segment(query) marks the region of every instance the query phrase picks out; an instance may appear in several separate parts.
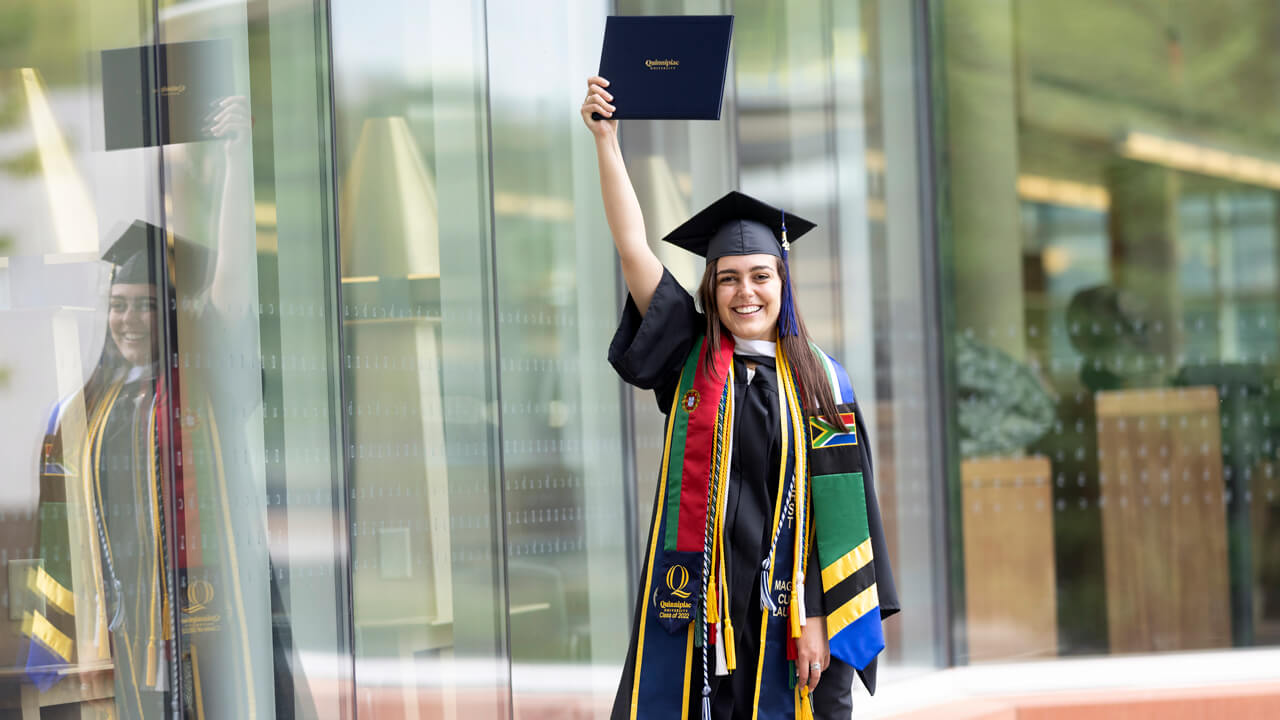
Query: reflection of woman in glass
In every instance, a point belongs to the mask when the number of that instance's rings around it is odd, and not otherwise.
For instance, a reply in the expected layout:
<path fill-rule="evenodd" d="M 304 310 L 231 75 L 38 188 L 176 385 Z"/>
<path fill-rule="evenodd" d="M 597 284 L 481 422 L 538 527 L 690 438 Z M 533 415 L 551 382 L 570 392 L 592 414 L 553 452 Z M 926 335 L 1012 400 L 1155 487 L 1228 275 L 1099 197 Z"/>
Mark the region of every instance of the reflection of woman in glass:
<path fill-rule="evenodd" d="M 867 435 L 844 369 L 810 343 L 791 291 L 786 260 L 790 242 L 815 226 L 739 193 L 730 193 L 663 238 L 708 259 L 696 303 L 663 267 L 646 242 L 644 221 L 621 156 L 614 120 L 591 120 L 593 111 L 608 119 L 614 107 L 604 79 L 591 77 L 581 113 L 596 142 L 604 205 L 630 295 L 608 357 L 621 376 L 638 387 L 656 390 L 660 406 L 668 415 L 662 472 L 630 649 L 613 711 L 613 718 L 670 718 L 702 708 L 703 718 L 849 717 L 854 669 L 874 691 L 875 658 L 884 645 L 880 619 L 898 610 L 873 487 Z"/>
<path fill-rule="evenodd" d="M 237 536 L 253 528 L 254 515 L 236 518 L 227 504 L 227 476 L 222 463 L 231 435 L 219 435 L 213 401 L 194 376 L 161 366 L 162 349 L 176 349 L 176 328 L 164 338 L 164 312 L 183 300 L 196 327 L 188 334 L 219 336 L 230 315 L 232 299 L 247 295 L 239 280 L 253 247 L 250 235 L 233 230 L 248 217 L 248 107 L 244 98 L 223 98 L 210 114 L 209 132 L 226 150 L 217 237 L 220 248 L 211 268 L 207 253 L 141 220 L 121 232 L 103 256 L 112 266 L 106 337 L 100 359 L 81 391 L 59 403 L 49 420 L 42 456 L 37 570 L 32 569 L 27 675 L 43 691 L 68 673 L 110 669 L 114 680 L 114 717 L 143 718 L 171 716 L 181 700 L 190 716 L 246 716 L 255 703 L 247 634 L 246 597 Z M 219 676 L 233 679 L 237 693 L 215 692 Z M 161 256 L 167 256 L 168 279 L 159 277 Z"/>
<path fill-rule="evenodd" d="M 66 637 L 82 639 L 74 656 L 83 667 L 112 660 L 117 708 L 123 717 L 158 717 L 164 713 L 164 691 L 172 685 L 167 669 L 172 626 L 168 613 L 174 593 L 166 571 L 162 463 L 159 429 L 164 425 L 165 389 L 157 374 L 160 340 L 155 255 L 161 245 L 162 231 L 148 223 L 136 222 L 124 232 L 103 257 L 114 264 L 108 310 L 108 331 L 101 358 L 81 395 L 61 404 L 51 423 L 44 459 L 45 472 L 59 468 L 80 481 L 64 484 L 67 518 L 60 524 L 42 516 L 41 539 L 46 563 L 63 552 L 75 562 L 51 577 L 77 592 L 76 616 Z M 81 409 L 67 406 L 83 402 L 84 426 L 70 419 Z M 57 659 L 70 663 L 73 655 L 56 652 Z M 33 642 L 33 655 L 43 648 Z"/>

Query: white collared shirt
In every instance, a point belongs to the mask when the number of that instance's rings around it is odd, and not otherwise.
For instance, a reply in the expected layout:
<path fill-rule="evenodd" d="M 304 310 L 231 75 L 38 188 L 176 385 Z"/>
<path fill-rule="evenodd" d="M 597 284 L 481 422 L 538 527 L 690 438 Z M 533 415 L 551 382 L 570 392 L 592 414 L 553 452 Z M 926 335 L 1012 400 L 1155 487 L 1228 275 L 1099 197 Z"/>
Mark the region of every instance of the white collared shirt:
<path fill-rule="evenodd" d="M 734 355 L 750 355 L 768 357 L 776 357 L 776 342 L 761 340 L 745 340 L 733 335 L 735 343 Z M 755 367 L 747 367 L 747 383 L 750 384 L 754 377 Z"/>

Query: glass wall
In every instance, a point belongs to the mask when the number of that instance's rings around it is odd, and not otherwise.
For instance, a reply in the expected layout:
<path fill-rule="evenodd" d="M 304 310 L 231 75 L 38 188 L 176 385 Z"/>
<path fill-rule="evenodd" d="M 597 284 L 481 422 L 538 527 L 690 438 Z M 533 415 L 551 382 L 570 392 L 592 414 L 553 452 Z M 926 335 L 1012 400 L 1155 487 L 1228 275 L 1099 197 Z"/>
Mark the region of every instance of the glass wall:
<path fill-rule="evenodd" d="M 0 412 L 4 429 L 0 595 L 5 617 L 0 642 L 0 713 L 7 716 L 160 717 L 349 717 L 344 678 L 349 672 L 347 575 L 334 272 L 326 54 L 321 8 L 308 4 L 18 2 L 4 6 L 0 44 L 0 326 L 5 334 Z"/>
<path fill-rule="evenodd" d="M 1280 639 L 1276 457 L 1277 323 L 1277 250 L 1276 57 L 1269 49 L 1280 15 L 1270 3 L 1120 2 L 1041 3 L 934 2 L 940 180 L 946 191 L 941 212 L 949 380 L 953 542 L 963 549 L 964 581 L 951 589 L 964 642 L 957 662 L 1085 654 L 1157 652 L 1276 644 Z"/>
<path fill-rule="evenodd" d="M 628 639 L 634 582 L 627 552 L 632 541 L 624 478 L 622 391 L 605 353 L 617 319 L 616 259 L 600 202 L 594 145 L 576 112 L 585 91 L 585 79 L 597 62 L 607 6 L 590 0 L 550 5 L 508 0 L 487 2 L 498 325 L 500 348 L 501 407 L 512 692 L 515 717 L 555 716 L 573 712 L 592 717 L 603 716 L 611 705 Z"/>
<path fill-rule="evenodd" d="M 351 472 L 358 710 L 410 717 L 531 717 L 568 708 L 595 716 L 611 703 L 627 639 L 631 599 L 621 387 L 603 357 L 616 317 L 613 251 L 599 204 L 593 148 L 573 109 L 599 48 L 570 39 L 601 36 L 606 7 L 594 2 L 550 9 L 522 3 L 414 3 L 378 7 L 334 1 L 333 14 L 345 366 Z"/>
<path fill-rule="evenodd" d="M 604 715 L 612 700 L 625 651 L 661 450 L 663 418 L 651 395 L 623 386 L 605 360 L 624 293 L 600 200 L 594 144 L 576 112 L 597 63 L 607 14 L 734 14 L 734 39 L 721 122 L 622 122 L 621 143 L 656 253 L 687 288 L 698 283 L 704 263 L 659 238 L 729 189 L 740 189 L 818 223 L 791 256 L 799 300 L 813 338 L 848 368 L 873 440 L 879 497 L 904 613 L 888 622 L 881 688 L 949 664 L 1280 645 L 1280 345 L 1280 162 L 1273 46 L 1280 15 L 1269 3 L 823 0 L 320 1 L 18 0 L 0 12 L 0 365 L 0 716 L 247 717 L 488 718 Z"/>
<path fill-rule="evenodd" d="M 364 717 L 509 718 L 505 584 L 498 434 L 496 352 L 492 276 L 489 151 L 485 88 L 484 6 L 479 2 L 367 3 L 334 1 L 332 11 L 339 216 L 342 242 L 341 280 L 348 465 L 351 476 L 351 557 L 355 634 L 357 713 Z"/>

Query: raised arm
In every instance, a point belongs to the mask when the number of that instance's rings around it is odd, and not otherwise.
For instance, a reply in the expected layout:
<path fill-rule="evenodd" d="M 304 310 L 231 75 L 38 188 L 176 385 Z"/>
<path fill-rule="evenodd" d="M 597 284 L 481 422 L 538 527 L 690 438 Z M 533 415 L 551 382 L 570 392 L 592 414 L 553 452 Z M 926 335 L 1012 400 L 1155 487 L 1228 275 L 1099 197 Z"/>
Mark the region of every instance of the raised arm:
<path fill-rule="evenodd" d="M 606 215 L 619 257 L 625 281 L 635 304 L 642 315 L 646 313 L 655 290 L 663 275 L 663 265 L 648 245 L 641 208 L 626 170 L 617 136 L 617 121 L 609 119 L 615 108 L 612 104 L 613 96 L 604 89 L 610 83 L 602 77 L 590 77 L 588 81 L 588 93 L 581 109 L 582 120 L 591 131 L 595 139 L 602 196 Z M 598 113 L 606 119 L 592 120 L 592 112 Z"/>
<path fill-rule="evenodd" d="M 210 285 L 210 299 L 213 309 L 227 318 L 235 307 L 243 307 L 257 294 L 256 275 L 249 270 L 256 265 L 255 232 L 250 142 L 251 124 L 248 97 L 233 96 L 219 100 L 209 131 L 210 135 L 222 143 L 225 161 L 216 231 L 217 246 L 215 264 Z"/>

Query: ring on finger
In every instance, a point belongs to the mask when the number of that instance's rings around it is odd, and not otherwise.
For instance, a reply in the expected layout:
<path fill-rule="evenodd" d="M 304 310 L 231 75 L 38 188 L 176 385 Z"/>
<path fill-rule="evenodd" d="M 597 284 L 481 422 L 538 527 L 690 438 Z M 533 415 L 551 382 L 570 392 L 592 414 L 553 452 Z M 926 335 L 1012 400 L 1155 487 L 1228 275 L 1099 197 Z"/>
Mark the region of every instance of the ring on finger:
<path fill-rule="evenodd" d="M 821 663 L 814 662 L 809 665 L 810 670 L 812 671 L 817 670 L 821 670 Z"/>

